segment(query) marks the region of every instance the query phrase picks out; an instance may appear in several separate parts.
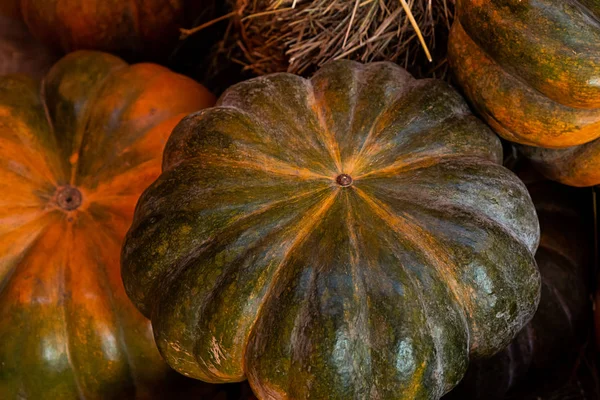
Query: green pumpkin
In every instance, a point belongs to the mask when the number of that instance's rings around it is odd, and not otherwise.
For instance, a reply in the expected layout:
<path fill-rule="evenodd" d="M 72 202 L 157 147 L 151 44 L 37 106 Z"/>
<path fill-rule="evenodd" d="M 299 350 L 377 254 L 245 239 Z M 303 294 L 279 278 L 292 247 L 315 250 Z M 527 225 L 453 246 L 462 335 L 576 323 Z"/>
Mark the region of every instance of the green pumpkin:
<path fill-rule="evenodd" d="M 460 96 L 441 80 L 417 80 L 395 64 L 340 61 L 328 64 L 308 80 L 289 74 L 275 74 L 246 81 L 227 90 L 216 107 L 187 116 L 174 130 L 165 149 L 162 175 L 141 197 L 122 252 L 122 275 L 128 296 L 152 322 L 158 348 L 169 364 L 185 375 L 211 382 L 249 381 L 259 399 L 437 399 L 452 388 L 463 376 L 470 355 L 490 355 L 503 348 L 534 314 L 540 294 L 540 279 L 533 255 L 539 241 L 539 225 L 533 205 L 524 184 L 500 164 L 502 152 L 498 138 L 470 113 Z"/>

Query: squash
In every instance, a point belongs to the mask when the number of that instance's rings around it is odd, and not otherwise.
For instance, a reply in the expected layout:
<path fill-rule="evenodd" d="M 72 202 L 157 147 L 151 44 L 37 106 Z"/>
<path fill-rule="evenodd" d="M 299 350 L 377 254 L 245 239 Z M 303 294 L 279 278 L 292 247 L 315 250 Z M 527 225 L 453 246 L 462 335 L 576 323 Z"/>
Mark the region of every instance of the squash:
<path fill-rule="evenodd" d="M 132 0 L 128 1 L 118 0 L 16 0 L 21 11 L 25 22 L 34 36 L 53 48 L 67 52 L 83 49 L 107 51 L 129 59 L 164 60 L 176 46 L 180 28 L 191 23 L 208 4 L 210 0 Z"/>
<path fill-rule="evenodd" d="M 504 399 L 507 392 L 518 384 L 526 381 L 529 387 L 538 377 L 548 382 L 550 376 L 570 378 L 574 369 L 574 364 L 585 341 L 591 324 L 590 279 L 593 262 L 593 232 L 592 199 L 590 191 L 565 187 L 552 182 L 537 179 L 527 184 L 537 210 L 541 228 L 541 241 L 535 257 L 542 277 L 542 294 L 538 310 L 533 318 L 505 350 L 488 359 L 475 361 L 470 365 L 463 382 L 443 400 L 460 399 Z"/>
<path fill-rule="evenodd" d="M 550 0 L 530 1 L 502 0 L 498 1 L 457 0 L 457 16 L 450 34 L 448 56 L 457 81 L 471 103 L 496 132 L 507 140 L 536 147 L 561 148 L 583 144 L 600 137 L 600 23 L 600 3 L 595 0 Z"/>
<path fill-rule="evenodd" d="M 153 342 L 150 323 L 137 311 L 125 294 L 120 277 L 119 261 L 121 242 L 131 222 L 136 201 L 143 190 L 159 175 L 162 151 L 171 130 L 187 113 L 213 104 L 214 98 L 207 90 L 190 79 L 153 64 L 129 65 L 115 56 L 98 52 L 81 51 L 70 54 L 54 65 L 42 83 L 23 75 L 0 77 L 0 268 L 0 399 L 147 398 L 159 394 L 168 371 Z"/>
<path fill-rule="evenodd" d="M 27 28 L 21 20 L 17 10 L 13 8 L 9 1 L 7 3 L 0 5 L 0 75 L 16 73 L 24 73 L 32 76 L 36 78 L 41 79 L 57 58 L 53 51 L 52 51 L 32 37 Z"/>
<path fill-rule="evenodd" d="M 538 147 L 524 146 L 519 146 L 519 151 L 525 156 L 530 159 L 535 167 L 548 178 L 569 186 L 584 187 L 598 185 L 600 184 L 600 138 L 588 143 L 563 149 L 547 149 Z"/>
<path fill-rule="evenodd" d="M 174 130 L 165 149 L 162 175 L 142 194 L 122 250 L 122 275 L 128 295 L 153 324 L 156 342 L 165 360 L 182 374 L 210 382 L 236 382 L 247 378 L 259 399 L 319 398 L 437 399 L 461 380 L 470 354 L 483 356 L 502 349 L 533 315 L 539 298 L 540 279 L 533 255 L 539 241 L 539 226 L 533 205 L 524 185 L 501 164 L 502 150 L 498 138 L 472 114 L 460 96 L 441 80 L 417 80 L 395 64 L 339 61 L 326 65 L 309 80 L 285 72 L 257 78 L 232 86 L 221 96 L 217 107 L 187 116 Z"/>

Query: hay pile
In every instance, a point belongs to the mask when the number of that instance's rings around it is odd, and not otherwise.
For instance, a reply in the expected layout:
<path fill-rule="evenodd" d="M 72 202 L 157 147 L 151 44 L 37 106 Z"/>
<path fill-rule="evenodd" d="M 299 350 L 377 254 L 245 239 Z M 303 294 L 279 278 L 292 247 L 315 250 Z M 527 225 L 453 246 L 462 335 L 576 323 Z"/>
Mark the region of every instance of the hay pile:
<path fill-rule="evenodd" d="M 230 18 L 230 24 L 225 37 L 219 48 L 244 67 L 259 75 L 275 72 L 285 71 L 305 75 L 309 74 L 329 60 L 347 58 L 363 62 L 385 60 L 394 61 L 408 69 L 417 76 L 444 77 L 447 67 L 445 60 L 446 42 L 454 11 L 454 0 L 406 0 L 427 46 L 432 51 L 433 63 L 427 60 L 426 53 L 400 0 L 229 0 L 233 11 L 225 17 Z M 183 31 L 184 37 L 196 31 Z"/>

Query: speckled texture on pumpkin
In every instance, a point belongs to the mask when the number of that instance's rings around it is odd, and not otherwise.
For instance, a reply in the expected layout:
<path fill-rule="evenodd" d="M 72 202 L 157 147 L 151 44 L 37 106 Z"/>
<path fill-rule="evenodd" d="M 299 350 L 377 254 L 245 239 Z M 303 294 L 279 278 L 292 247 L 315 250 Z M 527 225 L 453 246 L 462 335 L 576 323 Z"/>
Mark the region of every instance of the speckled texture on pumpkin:
<path fill-rule="evenodd" d="M 126 295 L 120 277 L 120 250 L 123 238 L 131 222 L 136 201 L 144 189 L 159 176 L 162 151 L 172 129 L 187 113 L 213 104 L 215 98 L 198 84 L 161 66 L 150 64 L 129 65 L 115 56 L 97 52 L 74 52 L 55 64 L 41 83 L 21 75 L 0 77 L 0 399 L 110 399 L 157 398 L 168 370 L 153 342 L 150 323 L 137 311 Z"/>
<path fill-rule="evenodd" d="M 590 142 L 600 136 L 600 6 L 597 0 L 550 0 L 528 1 L 506 0 L 457 0 L 457 18 L 453 26 L 449 42 L 449 60 L 459 84 L 473 105 L 493 128 L 504 138 L 518 143 L 549 148 L 562 148 Z"/>
<path fill-rule="evenodd" d="M 539 228 L 535 210 L 524 185 L 501 164 L 501 144 L 495 135 L 470 113 L 460 96 L 442 81 L 417 80 L 392 63 L 363 64 L 339 60 L 324 67 L 309 80 L 289 74 L 274 74 L 237 84 L 222 95 L 216 107 L 188 116 L 176 127 L 165 149 L 162 175 L 141 197 L 122 252 L 122 274 L 128 295 L 152 321 L 158 347 L 169 364 L 181 373 L 211 382 L 249 381 L 259 399 L 436 399 L 456 385 L 466 369 L 469 356 L 491 354 L 503 348 L 536 311 L 541 280 L 532 254 L 538 245 Z"/>

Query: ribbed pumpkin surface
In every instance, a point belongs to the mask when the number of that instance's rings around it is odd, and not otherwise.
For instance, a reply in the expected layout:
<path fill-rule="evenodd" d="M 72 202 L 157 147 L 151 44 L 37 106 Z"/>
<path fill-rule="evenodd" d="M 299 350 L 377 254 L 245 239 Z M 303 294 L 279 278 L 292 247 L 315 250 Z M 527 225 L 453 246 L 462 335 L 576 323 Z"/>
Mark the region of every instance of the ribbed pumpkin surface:
<path fill-rule="evenodd" d="M 0 79 L 0 399 L 146 398 L 156 394 L 167 371 L 153 343 L 150 324 L 134 307 L 126 296 L 120 279 L 119 260 L 121 242 L 130 224 L 136 202 L 143 189 L 159 175 L 162 150 L 172 129 L 186 113 L 212 104 L 213 98 L 206 90 L 191 80 L 154 64 L 129 65 L 114 56 L 95 52 L 77 52 L 65 57 L 54 66 L 41 84 L 23 76 L 7 76 Z"/>
<path fill-rule="evenodd" d="M 418 80 L 391 63 L 364 65 L 343 60 L 324 67 L 310 80 L 287 74 L 275 74 L 241 83 L 226 91 L 215 108 L 190 115 L 176 127 L 165 150 L 162 176 L 142 195 L 123 250 L 122 272 L 127 293 L 152 321 L 159 349 L 170 365 L 187 375 L 215 383 L 248 379 L 260 399 L 439 399 L 462 378 L 470 354 L 490 354 L 502 348 L 534 314 L 541 284 L 533 256 L 539 237 L 538 219 L 524 184 L 500 164 L 502 149 L 497 138 L 472 115 L 459 96 L 442 81 Z"/>
<path fill-rule="evenodd" d="M 549 148 L 561 148 L 586 143 L 600 137 L 600 3 L 596 0 L 546 0 L 528 1 L 506 0 L 499 1 L 481 0 L 457 0 L 457 18 L 452 29 L 449 45 L 449 59 L 459 84 L 473 104 L 497 133 L 507 139 L 518 143 Z"/>

